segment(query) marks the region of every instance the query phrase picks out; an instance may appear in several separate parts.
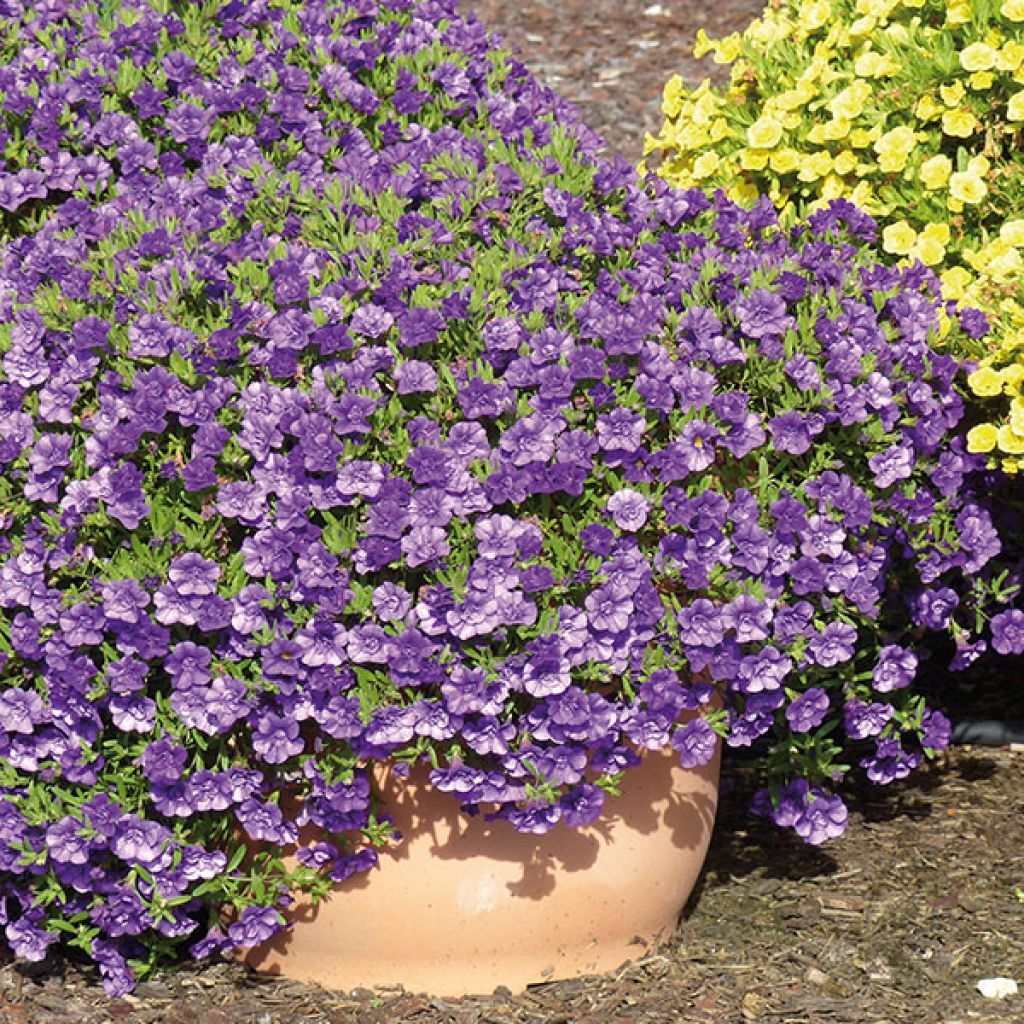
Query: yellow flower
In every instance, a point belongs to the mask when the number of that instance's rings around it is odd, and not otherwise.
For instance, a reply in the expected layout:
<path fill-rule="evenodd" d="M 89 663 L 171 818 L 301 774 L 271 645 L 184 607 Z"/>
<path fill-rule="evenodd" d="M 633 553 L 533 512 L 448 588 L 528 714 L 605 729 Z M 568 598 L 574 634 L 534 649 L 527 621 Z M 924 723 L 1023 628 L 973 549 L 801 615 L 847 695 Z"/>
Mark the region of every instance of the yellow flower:
<path fill-rule="evenodd" d="M 662 110 L 666 117 L 673 118 L 680 113 L 687 90 L 684 81 L 678 74 L 674 74 L 664 86 L 662 101 Z"/>
<path fill-rule="evenodd" d="M 879 156 L 879 168 L 886 173 L 899 172 L 905 167 L 910 153 L 916 144 L 916 139 L 913 130 L 907 126 L 900 126 L 887 132 L 876 141 L 873 148 Z"/>
<path fill-rule="evenodd" d="M 921 181 L 927 189 L 935 190 L 943 187 L 949 179 L 952 172 L 952 163 L 949 157 L 940 154 L 926 160 L 921 164 L 920 171 Z"/>
<path fill-rule="evenodd" d="M 935 241 L 945 246 L 949 243 L 951 235 L 950 226 L 946 223 L 933 222 L 926 225 L 921 234 L 922 236 Z"/>
<path fill-rule="evenodd" d="M 799 181 L 808 183 L 813 182 L 825 176 L 832 168 L 832 156 L 826 151 L 820 151 L 807 157 L 802 163 L 798 175 Z"/>
<path fill-rule="evenodd" d="M 948 107 L 953 108 L 958 106 L 967 94 L 962 82 L 957 81 L 951 86 L 944 85 L 940 87 L 940 95 L 944 104 Z"/>
<path fill-rule="evenodd" d="M 1000 451 L 1009 454 L 1024 454 L 1024 436 L 1015 432 L 1009 424 L 1003 424 L 998 428 L 997 442 Z"/>
<path fill-rule="evenodd" d="M 758 149 L 770 149 L 775 147 L 782 138 L 783 129 L 780 123 L 770 115 L 765 115 L 753 123 L 747 130 L 746 136 L 748 146 Z"/>
<path fill-rule="evenodd" d="M 693 52 L 695 57 L 700 58 L 709 53 L 713 53 L 713 62 L 721 64 L 732 63 L 738 57 L 741 47 L 742 39 L 739 33 L 734 33 L 723 39 L 711 39 L 702 27 L 697 33 Z"/>
<path fill-rule="evenodd" d="M 1021 280 L 1024 276 L 1024 262 L 1018 249 L 1013 246 L 1007 244 L 1001 239 L 997 239 L 985 246 L 980 255 L 982 262 L 982 266 L 986 275 L 996 282 L 1003 283 Z"/>
<path fill-rule="evenodd" d="M 847 30 L 851 38 L 856 38 L 868 36 L 874 31 L 878 23 L 876 18 L 870 16 L 866 16 L 857 19 L 850 23 Z"/>
<path fill-rule="evenodd" d="M 822 126 L 821 137 L 821 141 L 837 141 L 842 139 L 849 135 L 852 126 L 850 121 L 845 118 L 833 118 Z"/>
<path fill-rule="evenodd" d="M 844 183 L 842 179 L 836 175 L 830 173 L 824 179 L 820 187 L 820 193 L 821 199 L 827 203 L 844 195 L 845 191 Z"/>
<path fill-rule="evenodd" d="M 746 204 L 752 202 L 757 199 L 759 195 L 759 191 L 756 185 L 750 182 L 739 182 L 730 191 L 730 198 L 737 202 Z"/>
<path fill-rule="evenodd" d="M 1009 420 L 1010 425 L 1014 432 L 1020 434 L 1024 434 L 1024 399 L 1017 397 L 1012 400 L 1010 409 Z"/>
<path fill-rule="evenodd" d="M 969 271 L 960 265 L 946 269 L 940 276 L 943 288 L 943 293 L 946 298 L 962 301 L 966 298 L 967 291 L 973 279 Z"/>
<path fill-rule="evenodd" d="M 983 42 L 977 42 L 969 45 L 960 52 L 960 63 L 964 70 L 971 72 L 991 70 L 996 64 L 997 53 L 992 47 Z"/>
<path fill-rule="evenodd" d="M 729 64 L 734 62 L 739 55 L 741 50 L 742 38 L 739 33 L 733 33 L 727 37 L 715 42 L 713 60 L 716 64 Z"/>
<path fill-rule="evenodd" d="M 799 22 L 802 29 L 807 32 L 811 32 L 825 25 L 831 17 L 832 13 L 830 4 L 826 2 L 815 2 L 803 7 L 800 13 Z"/>
<path fill-rule="evenodd" d="M 939 105 L 931 94 L 925 94 L 918 102 L 915 108 L 915 113 L 918 118 L 924 121 L 932 120 L 937 117 L 943 112 L 943 108 Z"/>
<path fill-rule="evenodd" d="M 1008 245 L 1013 246 L 1024 246 L 1024 219 L 1014 219 L 1004 222 L 1000 229 L 1000 239 Z"/>
<path fill-rule="evenodd" d="M 893 75 L 899 70 L 899 66 L 889 57 L 872 50 L 867 50 L 856 59 L 854 66 L 855 73 L 862 78 L 873 78 Z"/>
<path fill-rule="evenodd" d="M 980 126 L 973 114 L 961 109 L 948 110 L 942 117 L 942 130 L 946 135 L 959 138 L 969 138 Z"/>
<path fill-rule="evenodd" d="M 704 28 L 699 28 L 697 32 L 693 52 L 694 57 L 698 59 L 703 57 L 713 49 L 714 42 L 707 34 Z"/>
<path fill-rule="evenodd" d="M 1013 41 L 1005 41 L 999 52 L 999 57 L 997 61 L 997 69 L 1002 71 L 1015 72 L 1024 62 L 1024 43 Z"/>
<path fill-rule="evenodd" d="M 1000 9 L 1001 15 L 1009 20 L 1017 22 L 1024 21 L 1024 0 L 1005 0 Z"/>
<path fill-rule="evenodd" d="M 995 447 L 998 439 L 998 430 L 993 424 L 985 423 L 971 428 L 967 435 L 967 451 L 974 453 L 984 453 L 992 451 Z"/>
<path fill-rule="evenodd" d="M 836 95 L 828 104 L 828 109 L 835 118 L 844 118 L 852 121 L 862 113 L 865 104 L 872 94 L 871 86 L 863 81 L 857 81 Z"/>
<path fill-rule="evenodd" d="M 911 251 L 917 240 L 917 234 L 906 220 L 902 219 L 886 226 L 883 231 L 883 251 L 896 255 L 906 255 Z"/>
<path fill-rule="evenodd" d="M 973 393 L 982 397 L 993 397 L 1001 394 L 1003 383 L 1000 373 L 988 366 L 983 366 L 976 370 L 968 376 L 967 382 Z"/>
<path fill-rule="evenodd" d="M 879 19 L 886 19 L 892 11 L 897 5 L 898 0 L 857 0 L 856 7 L 856 12 L 861 15 L 870 16 Z"/>
<path fill-rule="evenodd" d="M 963 204 L 976 204 L 981 202 L 987 194 L 988 190 L 987 184 L 977 174 L 967 171 L 953 173 L 950 178 L 949 191 L 952 198 Z"/>
<path fill-rule="evenodd" d="M 744 149 L 740 155 L 740 165 L 743 170 L 762 171 L 767 165 L 768 159 L 770 151 L 766 150 L 750 149 Z"/>
<path fill-rule="evenodd" d="M 1010 121 L 1024 121 L 1024 89 L 1016 93 L 1010 98 L 1007 109 L 1007 115 Z"/>
<path fill-rule="evenodd" d="M 1009 395 L 1019 395 L 1022 381 L 1024 381 L 1024 367 L 1019 362 L 1005 367 L 1000 371 L 1004 382 L 1004 391 Z M 1014 427 L 1014 430 L 1019 433 L 1024 433 L 1024 431 Z M 1015 398 L 1014 401 L 1019 401 L 1019 398 Z"/>
<path fill-rule="evenodd" d="M 946 253 L 945 246 L 933 239 L 920 235 L 909 253 L 909 255 L 928 266 L 936 266 L 942 262 Z"/>
<path fill-rule="evenodd" d="M 861 128 L 851 130 L 848 141 L 850 146 L 862 149 L 868 147 L 873 142 L 873 136 L 871 132 Z"/>
<path fill-rule="evenodd" d="M 850 201 L 863 210 L 869 213 L 874 213 L 877 209 L 878 204 L 869 182 L 861 180 L 856 186 L 849 196 Z"/>
<path fill-rule="evenodd" d="M 817 123 L 805 134 L 806 141 L 815 145 L 822 145 L 826 141 L 825 128 L 822 123 Z"/>
<path fill-rule="evenodd" d="M 694 161 L 692 173 L 694 178 L 699 180 L 709 177 L 717 168 L 720 162 L 719 154 L 712 152 L 708 152 L 703 154 Z"/>
<path fill-rule="evenodd" d="M 971 20 L 973 12 L 970 0 L 954 0 L 946 6 L 946 17 L 945 26 L 953 26 L 965 24 Z"/>
<path fill-rule="evenodd" d="M 793 149 L 788 147 L 773 151 L 769 159 L 769 164 L 772 170 L 778 174 L 785 174 L 790 173 L 799 167 L 801 159 L 801 155 Z"/>
<path fill-rule="evenodd" d="M 911 256 L 916 258 L 926 265 L 933 266 L 940 264 L 944 258 L 946 253 L 945 247 L 949 240 L 950 230 L 948 224 L 929 223 L 919 235 L 910 252 Z"/>
<path fill-rule="evenodd" d="M 852 151 L 847 149 L 839 153 L 835 158 L 833 168 L 836 173 L 840 175 L 846 175 L 852 173 L 855 169 L 857 165 L 857 157 Z"/>
<path fill-rule="evenodd" d="M 994 77 L 991 71 L 977 71 L 971 75 L 968 80 L 969 86 L 976 91 L 985 91 L 991 88 L 994 81 Z"/>

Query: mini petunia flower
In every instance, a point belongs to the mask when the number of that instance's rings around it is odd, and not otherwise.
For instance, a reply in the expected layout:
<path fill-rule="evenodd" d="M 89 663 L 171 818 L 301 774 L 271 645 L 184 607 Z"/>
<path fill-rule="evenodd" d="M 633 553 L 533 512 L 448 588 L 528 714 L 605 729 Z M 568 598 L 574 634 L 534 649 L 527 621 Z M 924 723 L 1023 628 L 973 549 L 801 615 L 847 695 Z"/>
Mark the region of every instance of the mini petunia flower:
<path fill-rule="evenodd" d="M 615 523 L 619 528 L 628 532 L 634 532 L 642 528 L 647 521 L 651 506 L 650 502 L 640 493 L 630 488 L 623 488 L 613 494 L 608 500 L 607 507 Z"/>

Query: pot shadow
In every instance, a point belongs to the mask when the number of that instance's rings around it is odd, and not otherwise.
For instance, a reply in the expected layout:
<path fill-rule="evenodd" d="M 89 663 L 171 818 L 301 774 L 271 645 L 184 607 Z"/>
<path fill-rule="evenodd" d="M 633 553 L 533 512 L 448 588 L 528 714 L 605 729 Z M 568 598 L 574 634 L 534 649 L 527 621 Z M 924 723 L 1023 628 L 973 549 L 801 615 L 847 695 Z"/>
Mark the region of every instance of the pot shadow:
<path fill-rule="evenodd" d="M 579 829 L 560 824 L 542 835 L 519 832 L 503 818 L 488 821 L 485 810 L 472 815 L 462 810 L 457 798 L 430 788 L 424 774 L 413 773 L 408 783 L 392 793 L 388 803 L 404 840 L 417 843 L 429 838 L 431 855 L 443 860 L 467 860 L 478 857 L 520 864 L 523 876 L 508 886 L 511 895 L 539 901 L 554 890 L 558 873 L 583 871 L 594 866 L 602 847 L 612 843 L 618 831 L 631 831 L 647 837 L 660 829 L 668 829 L 671 845 L 680 851 L 699 849 L 705 843 L 715 817 L 717 801 L 713 782 L 718 770 L 704 772 L 705 792 L 680 793 L 673 788 L 674 756 L 648 756 L 642 765 L 626 774 L 624 795 L 607 798 L 599 821 Z M 408 847 L 404 841 L 388 849 L 385 856 L 398 861 L 409 856 Z M 356 884 L 370 885 L 369 877 Z"/>

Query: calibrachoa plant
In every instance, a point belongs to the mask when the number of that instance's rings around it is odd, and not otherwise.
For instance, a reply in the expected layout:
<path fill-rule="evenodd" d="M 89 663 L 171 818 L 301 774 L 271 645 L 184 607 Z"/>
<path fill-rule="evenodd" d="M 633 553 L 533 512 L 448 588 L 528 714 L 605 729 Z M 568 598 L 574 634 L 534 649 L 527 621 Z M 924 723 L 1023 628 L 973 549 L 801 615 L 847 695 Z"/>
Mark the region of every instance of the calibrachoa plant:
<path fill-rule="evenodd" d="M 755 807 L 815 844 L 844 830 L 847 810 L 833 788 L 853 763 L 879 784 L 901 777 L 948 739 L 948 723 L 914 694 L 915 640 L 925 628 L 950 632 L 965 663 L 992 637 L 997 650 L 1024 649 L 1024 613 L 1007 605 L 1015 580 L 994 568 L 1001 543 L 974 484 L 982 461 L 951 439 L 962 415 L 957 361 L 928 347 L 942 307 L 931 273 L 876 264 L 873 221 L 842 201 L 786 232 L 766 199 L 748 210 L 596 158 L 596 140 L 567 108 L 448 2 L 55 3 L 2 5 L 4 209 L 0 250 L 0 917 L 13 952 L 37 960 L 58 940 L 92 958 L 115 994 L 159 961 L 256 944 L 281 929 L 289 890 L 321 892 L 373 863 L 391 828 L 373 800 L 374 764 L 427 762 L 434 786 L 530 833 L 590 823 L 641 751 L 673 747 L 685 766 L 707 763 L 721 734 L 732 747 L 756 746 L 766 773 Z M 307 822 L 322 830 L 288 871 L 280 858 Z"/>
<path fill-rule="evenodd" d="M 1020 215 L 1024 198 L 1024 3 L 1019 0 L 787 0 L 771 4 L 745 32 L 715 41 L 700 33 L 696 53 L 732 66 L 729 88 L 716 90 L 707 81 L 690 91 L 677 75 L 666 86 L 663 103 L 666 120 L 657 138 L 648 135 L 645 147 L 663 176 L 678 187 L 725 187 L 733 198 L 751 199 L 761 192 L 799 213 L 843 195 L 883 223 L 881 243 L 888 260 L 920 261 L 941 272 L 946 297 L 979 307 L 994 321 L 984 343 L 963 350 L 981 360 L 969 381 L 978 411 L 968 442 L 971 451 L 986 452 L 1006 470 L 1015 474 L 1024 464 L 1024 220 Z"/>

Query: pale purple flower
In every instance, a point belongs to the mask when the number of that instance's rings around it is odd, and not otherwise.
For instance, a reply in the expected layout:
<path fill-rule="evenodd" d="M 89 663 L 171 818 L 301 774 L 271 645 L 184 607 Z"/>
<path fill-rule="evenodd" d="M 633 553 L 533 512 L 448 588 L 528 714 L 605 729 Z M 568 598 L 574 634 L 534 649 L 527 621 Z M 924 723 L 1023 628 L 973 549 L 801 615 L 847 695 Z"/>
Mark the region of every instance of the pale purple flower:
<path fill-rule="evenodd" d="M 992 647 L 999 653 L 1004 655 L 1024 653 L 1024 611 L 1014 608 L 1000 612 L 994 616 L 991 622 L 992 640 Z"/>
<path fill-rule="evenodd" d="M 820 725 L 829 709 L 829 701 L 827 693 L 821 687 L 812 687 L 795 699 L 786 707 L 785 715 L 793 731 L 797 733 L 808 732 Z"/>
<path fill-rule="evenodd" d="M 651 506 L 649 501 L 639 492 L 630 488 L 622 488 L 614 493 L 608 500 L 607 508 L 617 526 L 621 529 L 628 532 L 635 532 L 639 530 L 646 524 Z"/>
<path fill-rule="evenodd" d="M 399 394 L 425 393 L 435 392 L 438 385 L 438 375 L 430 363 L 416 360 L 406 360 L 400 364 L 395 372 L 396 387 Z"/>
<path fill-rule="evenodd" d="M 897 645 L 887 645 L 880 650 L 878 660 L 872 672 L 872 686 L 876 691 L 885 693 L 906 687 L 912 682 L 916 675 L 918 664 L 918 658 L 913 652 Z"/>
<path fill-rule="evenodd" d="M 681 767 L 692 768 L 708 764 L 714 756 L 718 745 L 718 737 L 706 718 L 696 717 L 678 728 L 672 736 L 672 747 L 679 752 Z"/>

